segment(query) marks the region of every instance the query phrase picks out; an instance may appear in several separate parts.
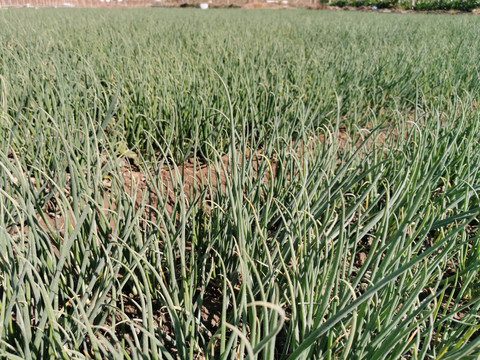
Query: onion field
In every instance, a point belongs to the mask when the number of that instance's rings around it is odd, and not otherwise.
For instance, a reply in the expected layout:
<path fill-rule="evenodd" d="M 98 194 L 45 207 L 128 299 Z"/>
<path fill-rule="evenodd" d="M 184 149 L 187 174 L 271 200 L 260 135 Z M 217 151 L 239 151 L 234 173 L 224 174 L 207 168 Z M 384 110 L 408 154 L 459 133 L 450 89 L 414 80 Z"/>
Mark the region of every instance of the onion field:
<path fill-rule="evenodd" d="M 159 9 L 9 9 L 0 11 L 0 359 L 428 359 L 479 359 L 480 350 L 480 68 L 480 24 L 474 16 L 394 14 L 297 10 Z"/>

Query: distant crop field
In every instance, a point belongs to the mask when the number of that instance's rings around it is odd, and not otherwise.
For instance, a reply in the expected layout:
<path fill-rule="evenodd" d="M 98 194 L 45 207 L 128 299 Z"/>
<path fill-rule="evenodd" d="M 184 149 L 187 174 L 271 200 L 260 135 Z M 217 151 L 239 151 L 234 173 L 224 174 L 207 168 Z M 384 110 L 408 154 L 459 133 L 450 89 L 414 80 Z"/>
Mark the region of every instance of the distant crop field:
<path fill-rule="evenodd" d="M 480 176 L 480 129 L 479 90 L 480 26 L 474 17 L 333 12 L 240 10 L 153 9 L 10 9 L 0 12 L 0 358 L 13 359 L 477 359 L 480 352 L 480 238 L 478 233 Z"/>

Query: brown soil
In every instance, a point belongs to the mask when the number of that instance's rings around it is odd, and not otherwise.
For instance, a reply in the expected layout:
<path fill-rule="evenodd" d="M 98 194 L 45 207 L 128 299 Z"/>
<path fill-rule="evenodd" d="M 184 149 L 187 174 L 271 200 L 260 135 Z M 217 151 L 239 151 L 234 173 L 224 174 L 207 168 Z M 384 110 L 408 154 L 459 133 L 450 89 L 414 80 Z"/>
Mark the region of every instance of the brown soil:
<path fill-rule="evenodd" d="M 224 155 L 215 167 L 213 162 L 207 163 L 199 159 L 191 159 L 179 166 L 172 165 L 157 169 L 150 169 L 150 173 L 145 173 L 132 161 L 123 160 L 124 164 L 121 168 L 121 179 L 124 189 L 134 203 L 137 211 L 143 204 L 145 208 L 144 218 L 151 221 L 156 221 L 157 211 L 165 211 L 170 215 L 173 211 L 175 204 L 182 200 L 187 206 L 196 201 L 204 200 L 202 206 L 208 211 L 218 191 L 225 192 L 232 164 L 237 164 L 241 161 L 250 161 L 250 153 L 246 152 L 245 156 L 237 152 L 237 159 L 232 160 L 230 155 Z M 336 142 L 339 152 L 350 146 L 358 148 L 371 129 L 368 124 L 357 139 L 353 139 L 349 136 L 344 128 L 339 129 L 338 135 L 329 134 L 310 139 L 306 145 L 300 144 L 295 153 L 298 157 L 302 157 L 305 151 L 311 151 L 319 145 L 336 137 Z M 63 238 L 65 230 L 65 215 L 61 213 L 54 196 L 45 206 L 42 213 L 38 213 L 36 217 L 39 227 L 48 232 L 55 231 Z M 391 146 L 398 141 L 398 131 L 387 129 L 379 131 L 367 141 L 365 151 L 372 148 L 373 144 L 377 146 Z M 266 159 L 261 151 L 257 151 L 251 160 L 253 169 L 253 180 L 256 180 L 256 173 L 260 165 L 268 161 L 268 165 L 264 180 L 265 184 L 274 176 L 277 163 L 277 158 Z M 109 212 L 116 211 L 116 206 L 110 195 L 109 184 L 104 182 L 105 190 L 103 205 L 103 215 L 107 217 Z M 28 226 L 16 223 L 14 233 L 22 232 L 28 234 Z M 38 186 L 33 178 L 29 180 L 32 186 L 38 190 Z M 73 217 L 70 213 L 69 224 L 76 226 Z M 12 178 L 13 183 L 18 183 L 18 179 Z M 47 188 L 46 192 L 53 190 Z M 164 204 L 163 208 L 158 207 Z M 113 222 L 109 225 L 114 226 Z"/>
<path fill-rule="evenodd" d="M 287 4 L 266 3 L 265 3 L 248 3 L 242 6 L 243 9 L 292 9 L 296 8 L 295 6 L 291 6 Z"/>

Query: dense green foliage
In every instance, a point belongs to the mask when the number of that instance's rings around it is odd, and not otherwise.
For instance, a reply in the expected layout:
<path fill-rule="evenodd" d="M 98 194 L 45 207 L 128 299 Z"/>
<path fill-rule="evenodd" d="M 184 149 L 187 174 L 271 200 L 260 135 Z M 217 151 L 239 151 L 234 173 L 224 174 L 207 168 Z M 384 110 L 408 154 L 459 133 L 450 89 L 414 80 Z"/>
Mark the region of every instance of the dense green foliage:
<path fill-rule="evenodd" d="M 347 6 L 356 7 L 375 7 L 378 9 L 412 9 L 422 11 L 447 10 L 456 10 L 465 12 L 469 12 L 480 7 L 480 4 L 478 0 L 421 0 L 413 2 L 409 0 L 333 0 L 331 4 L 332 6 L 343 7 Z"/>
<path fill-rule="evenodd" d="M 321 12 L 170 9 L 116 10 L 7 10 L 0 13 L 0 356 L 12 359 L 138 358 L 379 359 L 475 359 L 480 350 L 479 324 L 480 292 L 480 236 L 477 232 L 480 207 L 479 78 L 480 26 L 474 17 Z M 185 162 L 215 170 L 201 185 L 186 187 Z M 130 166 L 145 176 L 143 192 L 126 189 L 125 169 Z M 165 181 L 173 186 L 172 197 L 163 192 Z"/>

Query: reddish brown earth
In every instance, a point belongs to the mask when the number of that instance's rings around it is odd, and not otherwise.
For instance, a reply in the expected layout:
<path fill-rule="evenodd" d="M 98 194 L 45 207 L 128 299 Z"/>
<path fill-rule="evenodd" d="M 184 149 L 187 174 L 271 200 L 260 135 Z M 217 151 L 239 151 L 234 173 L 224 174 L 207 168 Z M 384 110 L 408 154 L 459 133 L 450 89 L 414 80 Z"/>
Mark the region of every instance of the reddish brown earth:
<path fill-rule="evenodd" d="M 172 165 L 157 169 L 151 169 L 147 172 L 143 171 L 134 163 L 123 159 L 124 165 L 120 168 L 121 181 L 126 192 L 135 204 L 136 211 L 143 205 L 147 205 L 148 209 L 164 210 L 158 208 L 161 196 L 167 213 L 171 215 L 175 202 L 182 201 L 188 206 L 194 201 L 198 201 L 203 191 L 207 191 L 205 198 L 204 208 L 209 210 L 218 190 L 225 191 L 229 179 L 232 163 L 229 155 L 224 155 L 215 166 L 214 162 L 207 163 L 198 159 L 191 159 L 178 166 Z M 291 153 L 302 158 L 304 151 L 312 151 L 317 146 L 336 137 L 335 145 L 341 151 L 348 146 L 359 147 L 372 129 L 368 124 L 366 128 L 361 130 L 359 136 L 353 140 L 342 127 L 337 134 L 324 134 L 315 139 L 311 138 L 307 145 L 300 144 L 296 150 Z M 55 196 L 51 201 L 45 205 L 43 213 L 36 214 L 39 226 L 49 232 L 58 230 L 62 237 L 65 230 L 65 216 L 57 206 Z M 376 136 L 369 138 L 364 149 L 369 150 L 374 145 L 392 147 L 398 140 L 398 130 L 385 129 L 377 132 Z M 265 184 L 269 181 L 271 176 L 275 177 L 276 158 L 268 159 L 264 157 L 261 151 L 257 151 L 252 159 L 253 176 L 255 180 L 259 166 L 268 161 L 267 171 L 264 177 Z M 110 211 L 116 211 L 115 201 L 111 197 L 108 183 L 104 183 L 105 192 L 102 211 L 106 217 Z M 237 152 L 237 160 L 232 162 L 238 166 L 239 161 L 249 161 L 250 155 L 248 151 L 245 157 Z M 18 232 L 28 233 L 28 226 L 15 225 Z M 52 190 L 63 191 L 63 195 L 69 197 L 68 189 L 46 189 L 47 193 Z M 155 222 L 156 212 L 152 210 L 148 219 Z M 32 186 L 38 190 L 39 186 L 35 184 L 35 179 L 31 177 L 30 182 Z M 75 227 L 73 216 L 69 215 L 69 223 Z M 14 184 L 19 180 L 13 179 Z"/>

